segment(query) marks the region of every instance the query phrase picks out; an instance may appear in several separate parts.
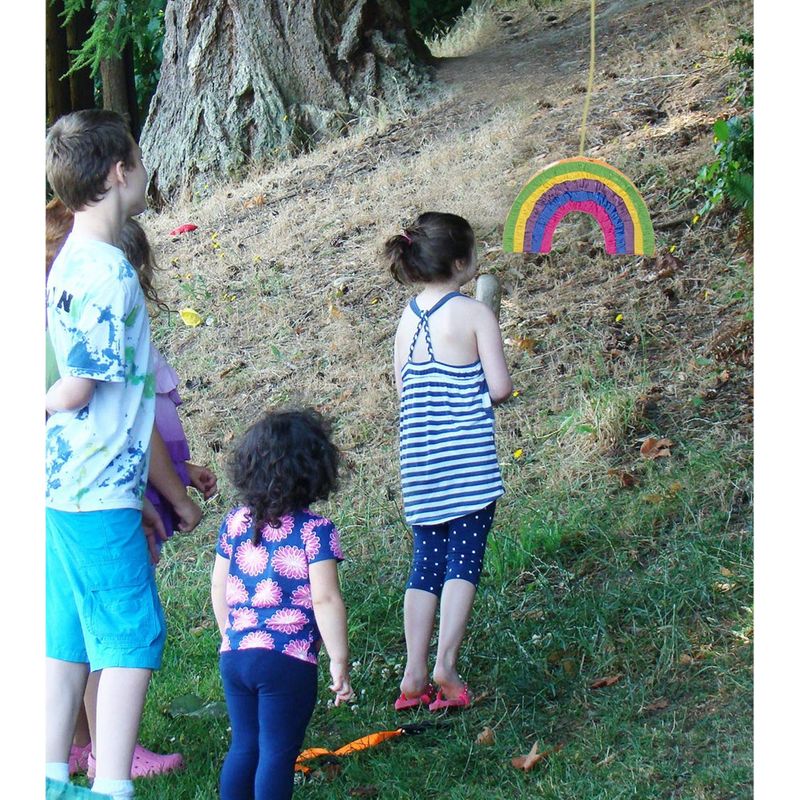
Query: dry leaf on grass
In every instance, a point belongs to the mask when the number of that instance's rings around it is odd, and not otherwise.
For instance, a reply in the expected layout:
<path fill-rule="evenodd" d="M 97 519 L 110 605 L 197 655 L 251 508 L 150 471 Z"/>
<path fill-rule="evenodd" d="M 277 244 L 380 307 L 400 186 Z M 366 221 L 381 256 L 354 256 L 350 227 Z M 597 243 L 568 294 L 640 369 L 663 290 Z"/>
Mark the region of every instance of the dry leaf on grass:
<path fill-rule="evenodd" d="M 653 459 L 661 457 L 667 457 L 671 455 L 670 448 L 672 444 L 671 440 L 664 438 L 657 438 L 649 437 L 642 442 L 640 449 L 641 456 L 646 459 Z"/>
<path fill-rule="evenodd" d="M 545 758 L 553 753 L 557 752 L 563 748 L 564 744 L 559 744 L 549 750 L 544 751 L 540 753 L 538 750 L 538 741 L 536 741 L 528 754 L 516 757 L 512 759 L 512 766 L 527 772 Z"/>
<path fill-rule="evenodd" d="M 627 488 L 632 487 L 639 483 L 639 479 L 624 470 L 611 468 L 607 470 L 610 476 L 618 478 L 622 487 Z"/>
<path fill-rule="evenodd" d="M 264 194 L 259 194 L 248 200 L 243 203 L 243 207 L 246 209 L 252 208 L 258 206 L 262 206 L 266 203 L 266 198 Z"/>
<path fill-rule="evenodd" d="M 685 653 L 680 655 L 679 659 L 679 663 L 684 666 L 691 665 L 694 661 L 693 657 L 689 654 Z"/>
<path fill-rule="evenodd" d="M 379 793 L 378 788 L 374 786 L 369 785 L 367 786 L 363 786 L 353 787 L 348 794 L 353 797 L 365 797 L 367 798 L 378 797 Z"/>
<path fill-rule="evenodd" d="M 608 676 L 600 678 L 592 682 L 589 687 L 592 690 L 611 686 L 615 684 L 623 677 L 622 673 L 611 676 Z"/>
<path fill-rule="evenodd" d="M 496 743 L 495 735 L 493 729 L 487 726 L 486 726 L 476 738 L 476 744 L 488 746 Z"/>
<path fill-rule="evenodd" d="M 643 711 L 651 713 L 661 710 L 666 709 L 669 705 L 668 699 L 661 697 L 644 707 Z"/>

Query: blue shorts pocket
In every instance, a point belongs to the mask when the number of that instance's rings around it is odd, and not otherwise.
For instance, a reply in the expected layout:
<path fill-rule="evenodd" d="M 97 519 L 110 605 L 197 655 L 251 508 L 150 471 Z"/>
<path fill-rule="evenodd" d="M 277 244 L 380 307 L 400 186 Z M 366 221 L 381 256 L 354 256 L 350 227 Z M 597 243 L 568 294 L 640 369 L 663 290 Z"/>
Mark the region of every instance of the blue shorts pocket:
<path fill-rule="evenodd" d="M 161 635 L 162 629 L 159 603 L 152 576 L 147 575 L 139 578 L 138 580 L 90 589 L 87 595 L 85 622 L 88 632 L 102 644 L 108 646 L 122 646 L 131 648 L 148 647 Z"/>

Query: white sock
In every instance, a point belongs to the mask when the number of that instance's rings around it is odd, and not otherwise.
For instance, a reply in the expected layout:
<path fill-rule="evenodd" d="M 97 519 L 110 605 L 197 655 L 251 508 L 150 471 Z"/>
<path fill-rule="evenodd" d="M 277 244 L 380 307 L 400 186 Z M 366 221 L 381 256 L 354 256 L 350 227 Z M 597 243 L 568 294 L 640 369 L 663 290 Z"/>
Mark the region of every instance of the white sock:
<path fill-rule="evenodd" d="M 92 791 L 97 794 L 106 795 L 116 800 L 131 800 L 134 796 L 134 788 L 132 780 L 95 779 L 92 785 Z"/>
<path fill-rule="evenodd" d="M 45 765 L 45 774 L 47 778 L 65 783 L 69 783 L 69 778 L 68 763 L 64 762 L 47 762 Z"/>

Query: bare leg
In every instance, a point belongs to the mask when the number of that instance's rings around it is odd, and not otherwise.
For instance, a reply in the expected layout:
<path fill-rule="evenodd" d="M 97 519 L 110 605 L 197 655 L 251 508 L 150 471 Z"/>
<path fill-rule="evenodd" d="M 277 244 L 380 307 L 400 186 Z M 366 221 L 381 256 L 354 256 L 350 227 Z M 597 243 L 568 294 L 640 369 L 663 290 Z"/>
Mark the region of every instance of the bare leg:
<path fill-rule="evenodd" d="M 475 585 L 465 580 L 456 578 L 445 581 L 441 598 L 440 621 L 437 655 L 433 674 L 435 682 L 440 686 L 446 699 L 456 699 L 465 685 L 459 676 L 456 665 L 470 615 L 476 591 Z"/>
<path fill-rule="evenodd" d="M 115 667 L 102 670 L 99 681 L 97 696 L 96 725 L 94 741 L 97 778 L 113 780 L 129 780 L 131 776 L 131 765 L 146 693 L 151 674 L 149 669 Z"/>
<path fill-rule="evenodd" d="M 88 664 L 64 661 L 46 657 L 46 720 L 47 724 L 46 737 L 46 762 L 55 763 L 64 763 L 68 761 L 71 743 L 78 711 L 81 705 L 88 672 Z"/>
<path fill-rule="evenodd" d="M 97 698 L 100 679 L 102 672 L 101 670 L 90 672 L 87 682 L 86 690 L 84 694 L 84 708 L 85 714 L 87 735 L 92 742 L 96 741 L 97 705 Z M 76 726 L 76 744 L 81 744 L 77 741 L 79 730 L 79 726 Z M 79 715 L 79 725 L 81 720 Z"/>
<path fill-rule="evenodd" d="M 421 590 L 411 588 L 406 590 L 404 598 L 404 627 L 407 652 L 407 662 L 400 689 L 409 698 L 417 697 L 422 693 L 428 682 L 428 655 L 432 634 L 438 598 L 435 594 Z"/>

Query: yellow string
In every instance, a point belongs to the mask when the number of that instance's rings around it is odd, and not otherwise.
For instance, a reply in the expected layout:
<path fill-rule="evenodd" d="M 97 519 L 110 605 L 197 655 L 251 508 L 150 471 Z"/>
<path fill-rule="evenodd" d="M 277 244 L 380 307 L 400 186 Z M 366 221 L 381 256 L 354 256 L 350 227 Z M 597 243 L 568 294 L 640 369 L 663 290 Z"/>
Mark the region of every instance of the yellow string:
<path fill-rule="evenodd" d="M 590 0 L 590 56 L 589 73 L 581 126 L 579 153 L 579 157 L 583 157 L 586 133 L 586 128 L 595 67 L 595 0 Z"/>

